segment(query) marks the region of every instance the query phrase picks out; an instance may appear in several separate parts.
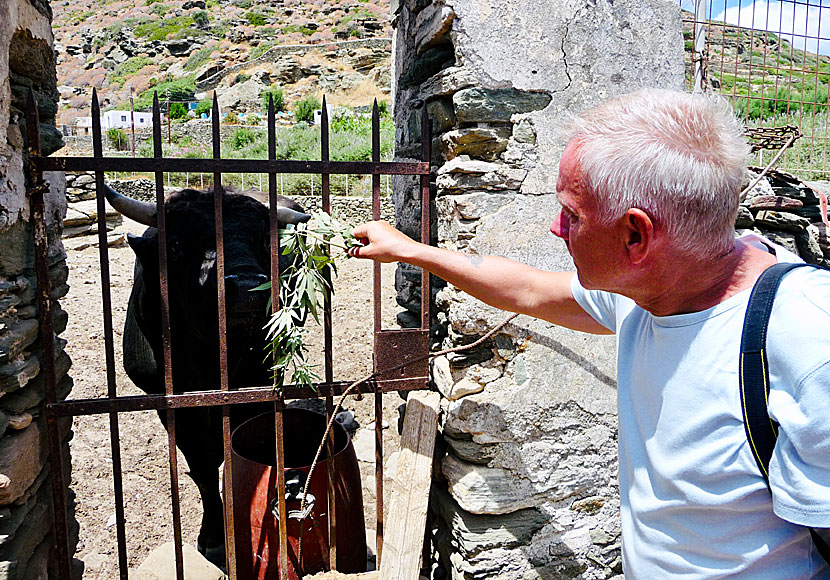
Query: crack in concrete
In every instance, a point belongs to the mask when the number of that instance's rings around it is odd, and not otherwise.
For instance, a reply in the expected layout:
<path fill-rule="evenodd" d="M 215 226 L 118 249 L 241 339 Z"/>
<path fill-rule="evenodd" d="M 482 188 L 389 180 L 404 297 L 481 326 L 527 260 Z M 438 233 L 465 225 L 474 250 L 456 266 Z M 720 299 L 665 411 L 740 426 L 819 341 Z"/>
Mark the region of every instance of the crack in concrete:
<path fill-rule="evenodd" d="M 563 92 L 568 90 L 571 86 L 573 81 L 570 74 L 569 70 L 569 66 L 567 58 L 568 56 L 567 52 L 565 48 L 565 43 L 567 39 L 569 32 L 569 25 L 570 24 L 566 23 L 565 28 L 565 32 L 562 37 L 562 40 L 560 49 L 562 53 L 562 58 L 564 65 L 564 71 L 568 81 L 567 85 L 564 88 L 556 92 Z"/>

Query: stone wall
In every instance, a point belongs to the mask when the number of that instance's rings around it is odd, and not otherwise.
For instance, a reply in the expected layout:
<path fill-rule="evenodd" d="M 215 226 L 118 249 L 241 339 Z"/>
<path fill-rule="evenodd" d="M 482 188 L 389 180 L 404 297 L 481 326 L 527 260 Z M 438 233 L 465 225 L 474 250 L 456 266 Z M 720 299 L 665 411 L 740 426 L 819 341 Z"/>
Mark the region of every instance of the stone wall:
<path fill-rule="evenodd" d="M 568 117 L 610 97 L 650 85 L 683 90 L 683 45 L 679 7 L 669 0 L 393 0 L 393 85 L 395 98 L 396 154 L 401 160 L 420 157 L 420 110 L 426 106 L 433 124 L 435 218 L 432 232 L 438 245 L 474 253 L 502 255 L 548 270 L 574 269 L 564 246 L 547 231 L 559 208 L 553 195 L 563 143 L 556 130 Z M 434 361 L 433 373 L 442 395 L 442 447 L 436 460 L 440 465 L 431 502 L 436 524 L 434 541 L 442 575 L 454 579 L 610 578 L 621 574 L 617 476 L 615 350 L 613 338 L 579 334 L 520 316 L 485 346 Z M 437 319 L 445 334 L 441 347 L 469 343 L 507 317 L 449 286 L 436 293 Z M 418 182 L 401 176 L 392 182 L 398 227 L 414 236 L 418 231 Z M 397 275 L 399 299 L 416 321 L 420 294 L 418 271 L 402 266 Z"/>
<path fill-rule="evenodd" d="M 3 0 L 0 4 L 0 579 L 26 580 L 56 577 L 46 425 L 43 406 L 44 391 L 38 330 L 33 236 L 24 166 L 26 158 L 24 109 L 29 89 L 34 90 L 39 110 L 44 153 L 51 153 L 62 145 L 60 135 L 54 127 L 57 97 L 50 8 L 46 0 Z M 66 209 L 62 174 L 45 175 L 50 186 L 46 201 L 52 298 L 61 298 L 68 291 L 65 255 L 60 240 L 61 221 Z M 57 343 L 57 372 L 59 396 L 65 398 L 73 384 L 67 373 L 70 363 L 60 339 Z M 61 423 L 66 460 L 64 471 L 69 482 L 68 442 L 71 434 L 71 420 Z M 55 303 L 55 332 L 61 333 L 66 326 L 67 314 Z M 70 513 L 72 547 L 77 540 L 77 525 Z"/>

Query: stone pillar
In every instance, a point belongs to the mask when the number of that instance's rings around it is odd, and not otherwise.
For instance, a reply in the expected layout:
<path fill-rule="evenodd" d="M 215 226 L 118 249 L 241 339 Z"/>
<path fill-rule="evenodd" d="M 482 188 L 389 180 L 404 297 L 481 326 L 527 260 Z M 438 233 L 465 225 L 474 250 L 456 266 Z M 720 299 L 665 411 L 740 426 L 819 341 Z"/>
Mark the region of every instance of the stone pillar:
<path fill-rule="evenodd" d="M 43 150 L 47 155 L 63 146 L 60 135 L 54 126 L 57 97 L 50 7 L 46 0 L 3 0 L 0 4 L 0 579 L 26 580 L 56 577 L 50 475 L 45 415 L 43 410 L 44 384 L 40 373 L 41 355 L 38 331 L 33 235 L 24 169 L 26 156 L 24 115 L 26 99 L 30 89 L 35 92 L 40 115 Z M 50 185 L 46 201 L 52 298 L 61 298 L 68 290 L 65 254 L 60 241 L 61 223 L 66 207 L 62 174 L 45 176 Z M 66 374 L 70 364 L 60 339 L 57 344 L 57 374 L 60 396 L 66 397 L 73 383 Z M 56 304 L 54 310 L 56 334 L 66 328 L 66 313 Z M 63 467 L 69 482 L 68 443 L 72 421 L 62 422 L 67 462 Z M 77 525 L 70 514 L 73 542 L 77 540 Z"/>
<path fill-rule="evenodd" d="M 610 97 L 650 85 L 683 90 L 683 44 L 679 6 L 669 0 L 393 0 L 393 88 L 395 96 L 396 152 L 400 159 L 418 158 L 420 109 L 426 105 L 433 122 L 435 234 L 438 245 L 467 252 L 501 255 L 548 270 L 574 269 L 564 245 L 547 231 L 559 208 L 553 196 L 563 141 L 556 130 L 568 117 Z M 616 430 L 615 339 L 587 336 L 521 316 L 481 348 L 434 361 L 434 377 L 444 397 L 442 427 L 445 450 L 437 459 L 441 467 L 430 503 L 437 522 L 435 543 L 445 576 L 454 579 L 608 578 L 620 574 Z M 507 316 L 448 286 L 437 294 L 438 318 L 446 332 L 442 347 L 472 342 Z M 393 194 L 399 227 L 414 237 L 418 231 L 416 181 L 398 177 Z M 418 273 L 401 266 L 397 278 L 400 303 L 410 311 L 401 322 L 418 312 Z"/>

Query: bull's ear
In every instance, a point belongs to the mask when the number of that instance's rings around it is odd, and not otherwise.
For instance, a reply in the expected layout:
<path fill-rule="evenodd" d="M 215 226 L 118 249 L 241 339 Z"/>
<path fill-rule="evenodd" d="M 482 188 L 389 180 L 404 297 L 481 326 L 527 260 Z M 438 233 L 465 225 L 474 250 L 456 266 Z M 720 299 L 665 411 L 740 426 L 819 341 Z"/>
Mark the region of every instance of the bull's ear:
<path fill-rule="evenodd" d="M 127 240 L 129 245 L 136 255 L 138 259 L 145 268 L 152 266 L 158 263 L 158 240 L 156 236 L 147 237 L 141 236 L 134 236 L 128 233 Z"/>

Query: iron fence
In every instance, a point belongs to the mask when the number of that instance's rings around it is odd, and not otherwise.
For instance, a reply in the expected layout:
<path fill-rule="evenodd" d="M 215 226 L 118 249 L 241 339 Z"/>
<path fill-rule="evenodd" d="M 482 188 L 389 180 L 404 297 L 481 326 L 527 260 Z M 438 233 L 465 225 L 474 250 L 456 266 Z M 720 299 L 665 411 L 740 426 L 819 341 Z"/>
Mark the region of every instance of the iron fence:
<path fill-rule="evenodd" d="M 246 173 L 267 175 L 271 225 L 271 280 L 279 280 L 279 231 L 277 225 L 277 179 L 280 174 L 303 173 L 320 175 L 322 210 L 330 212 L 330 176 L 338 174 L 371 174 L 373 219 L 380 219 L 381 175 L 411 175 L 420 177 L 421 200 L 421 240 L 429 244 L 431 126 L 424 107 L 422 122 L 422 162 L 380 162 L 379 114 L 376 101 L 372 116 L 372 161 L 334 162 L 329 161 L 328 116 L 324 103 L 321 130 L 321 161 L 288 161 L 275 159 L 275 118 L 272 106 L 268 111 L 268 160 L 222 159 L 219 151 L 218 101 L 213 101 L 213 157 L 197 159 L 168 158 L 162 157 L 162 127 L 157 96 L 153 108 L 154 158 L 103 157 L 98 95 L 92 93 L 93 157 L 44 157 L 40 155 L 39 123 L 34 96 L 30 94 L 27 115 L 30 186 L 35 242 L 39 314 L 46 396 L 46 408 L 51 466 L 65 465 L 58 426 L 59 419 L 82 415 L 105 414 L 109 415 L 120 578 L 127 579 L 127 553 L 119 430 L 119 413 L 146 410 L 165 411 L 167 420 L 171 493 L 177 580 L 184 578 L 174 410 L 195 407 L 222 406 L 226 554 L 230 578 L 236 578 L 236 544 L 234 536 L 234 502 L 230 436 L 230 406 L 254 402 L 273 403 L 276 441 L 276 479 L 279 520 L 279 577 L 288 578 L 288 549 L 283 446 L 283 412 L 286 400 L 324 396 L 328 421 L 333 416 L 335 396 L 344 393 L 354 379 L 336 381 L 333 373 L 331 301 L 326 299 L 323 316 L 325 356 L 323 381 L 314 385 L 316 392 L 294 384 L 277 389 L 275 384 L 235 390 L 228 382 L 224 266 L 225 262 L 222 205 L 224 173 Z M 44 171 L 93 171 L 96 179 L 100 269 L 105 346 L 107 395 L 103 398 L 58 400 L 55 381 L 54 334 L 48 272 L 49 261 L 44 204 L 46 185 L 41 176 Z M 155 177 L 159 243 L 159 264 L 165 393 L 157 395 L 121 396 L 117 395 L 108 246 L 106 242 L 104 172 L 151 172 Z M 217 298 L 219 316 L 220 390 L 176 393 L 173 389 L 170 337 L 167 238 L 165 219 L 164 176 L 166 172 L 206 173 L 212 175 L 216 240 Z M 373 380 L 361 383 L 354 391 L 374 395 L 377 517 L 377 554 L 379 568 L 383 542 L 383 476 L 382 401 L 384 392 L 429 388 L 427 359 L 429 344 L 430 292 L 421 292 L 421 328 L 389 331 L 381 326 L 380 264 L 375 263 L 373 279 L 374 311 L 374 369 Z M 61 580 L 70 579 L 70 560 L 65 473 L 53 466 L 52 481 L 58 569 Z M 329 559 L 332 569 L 336 568 L 337 552 L 335 531 L 337 523 L 333 494 L 329 493 Z M 272 308 L 279 308 L 279 284 L 272 284 Z M 429 288 L 429 273 L 422 272 L 421 288 Z M 333 461 L 329 461 L 328 482 L 333 481 Z M 331 451 L 335 437 L 330 434 L 327 443 Z"/>
<path fill-rule="evenodd" d="M 749 0 L 680 0 L 687 67 L 686 82 L 689 90 L 718 92 L 730 101 L 737 115 L 744 120 L 751 142 L 768 127 L 796 126 L 803 136 L 783 156 L 777 165 L 807 179 L 827 179 L 830 174 L 828 167 L 828 119 L 830 108 L 830 25 L 823 26 L 822 16 L 830 16 L 830 6 L 820 0 L 787 0 L 764 2 Z M 757 149 L 757 165 L 763 166 L 773 156 L 760 145 Z"/>

